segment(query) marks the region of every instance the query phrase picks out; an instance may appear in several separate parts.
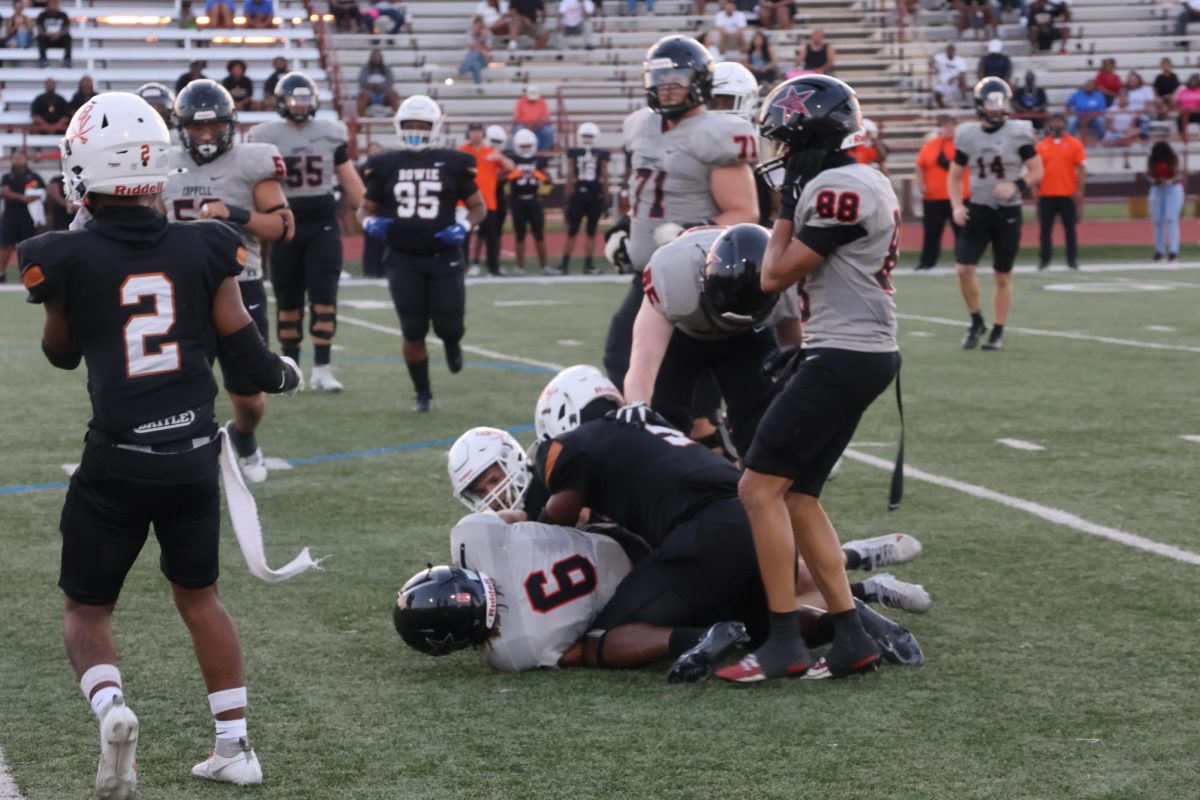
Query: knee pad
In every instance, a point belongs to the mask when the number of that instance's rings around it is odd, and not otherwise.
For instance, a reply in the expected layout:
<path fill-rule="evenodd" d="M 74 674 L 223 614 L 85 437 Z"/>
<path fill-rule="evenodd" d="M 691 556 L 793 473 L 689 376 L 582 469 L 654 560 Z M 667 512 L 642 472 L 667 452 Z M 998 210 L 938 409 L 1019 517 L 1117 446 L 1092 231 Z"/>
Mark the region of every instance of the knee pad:
<path fill-rule="evenodd" d="M 277 315 L 277 337 L 280 343 L 286 345 L 294 344 L 298 345 L 303 339 L 303 310 L 298 310 L 299 318 L 294 320 L 286 320 L 281 318 L 282 314 L 288 312 L 282 309 Z"/>
<path fill-rule="evenodd" d="M 314 307 L 310 309 L 310 318 L 309 332 L 312 337 L 332 340 L 336 332 L 337 324 L 336 311 L 332 312 L 317 312 Z"/>

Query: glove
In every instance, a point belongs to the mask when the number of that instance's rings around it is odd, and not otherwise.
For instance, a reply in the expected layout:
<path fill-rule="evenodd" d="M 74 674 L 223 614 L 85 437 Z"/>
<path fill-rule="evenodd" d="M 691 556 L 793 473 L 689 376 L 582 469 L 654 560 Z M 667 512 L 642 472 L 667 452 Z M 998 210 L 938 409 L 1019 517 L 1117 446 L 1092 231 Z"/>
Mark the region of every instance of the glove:
<path fill-rule="evenodd" d="M 654 229 L 653 236 L 656 247 L 660 247 L 672 241 L 685 230 L 684 226 L 672 222 L 668 222 L 659 225 Z"/>
<path fill-rule="evenodd" d="M 641 428 L 648 424 L 671 428 L 670 423 L 644 402 L 631 403 L 609 412 L 605 415 L 605 419 L 613 419 L 621 423 Z"/>
<path fill-rule="evenodd" d="M 365 234 L 369 237 L 375 239 L 385 239 L 388 230 L 396 220 L 389 218 L 372 216 L 367 218 L 363 221 L 363 229 Z"/>
<path fill-rule="evenodd" d="M 632 271 L 632 263 L 627 248 L 628 234 L 623 230 L 611 231 L 606 240 L 604 251 L 606 259 L 622 274 Z"/>
<path fill-rule="evenodd" d="M 456 247 L 462 244 L 465 240 L 469 232 L 468 228 L 462 224 L 457 222 L 445 228 L 434 234 L 434 238 L 443 243 L 452 247 Z"/>
<path fill-rule="evenodd" d="M 285 356 L 281 356 L 280 358 L 287 370 L 284 375 L 284 391 L 279 394 L 287 397 L 294 396 L 301 388 L 303 378 L 301 369 L 298 365 L 291 357 Z"/>
<path fill-rule="evenodd" d="M 805 185 L 819 173 L 825 154 L 823 150 L 805 150 L 789 155 L 785 163 L 784 179 L 780 191 L 781 198 L 779 215 L 781 219 L 794 220 L 795 209 Z"/>
<path fill-rule="evenodd" d="M 765 357 L 760 367 L 760 373 L 765 383 L 780 387 L 787 382 L 796 371 L 804 358 L 801 348 L 796 346 L 778 347 Z"/>

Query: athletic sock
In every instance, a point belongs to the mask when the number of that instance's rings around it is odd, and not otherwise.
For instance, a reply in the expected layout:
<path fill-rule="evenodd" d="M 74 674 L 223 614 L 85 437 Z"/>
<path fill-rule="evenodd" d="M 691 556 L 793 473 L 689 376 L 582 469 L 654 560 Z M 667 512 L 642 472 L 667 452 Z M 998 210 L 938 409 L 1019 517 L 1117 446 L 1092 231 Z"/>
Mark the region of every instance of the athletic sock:
<path fill-rule="evenodd" d="M 123 696 L 122 688 L 118 686 L 108 686 L 97 690 L 90 699 L 90 703 L 93 711 L 98 719 L 102 717 L 105 710 L 112 702 L 117 697 Z"/>
<path fill-rule="evenodd" d="M 800 631 L 800 611 L 781 613 L 769 612 L 769 634 L 767 640 L 753 653 L 765 676 L 769 678 L 781 677 L 788 674 L 788 668 L 800 664 L 808 664 L 811 658 Z"/>
<path fill-rule="evenodd" d="M 314 365 L 321 366 L 330 364 L 331 356 L 331 344 L 318 344 L 313 346 L 314 354 Z"/>
<path fill-rule="evenodd" d="M 690 628 L 680 627 L 672 629 L 669 639 L 668 650 L 670 658 L 676 658 L 699 643 L 708 631 L 704 628 Z"/>
<path fill-rule="evenodd" d="M 254 432 L 246 433 L 238 431 L 236 423 L 228 429 L 237 454 L 241 458 L 246 458 L 251 456 L 257 451 L 258 447 Z"/>
<path fill-rule="evenodd" d="M 563 256 L 562 261 L 560 266 L 560 270 L 564 273 L 568 272 L 569 267 L 570 257 L 568 256 Z"/>
<path fill-rule="evenodd" d="M 981 312 L 971 312 L 971 322 L 973 327 L 980 328 L 985 326 L 985 322 Z"/>
<path fill-rule="evenodd" d="M 584 269 L 594 269 L 594 262 L 592 257 L 586 257 L 584 265 Z"/>
<path fill-rule="evenodd" d="M 236 741 L 243 738 L 248 738 L 247 720 L 244 717 L 240 719 L 226 720 L 214 719 L 216 731 L 216 738 L 224 740 Z"/>
<path fill-rule="evenodd" d="M 846 558 L 846 569 L 851 570 L 858 569 L 862 563 L 862 557 L 859 552 L 851 548 L 842 548 L 843 552 Z"/>
<path fill-rule="evenodd" d="M 879 659 L 879 648 L 866 632 L 856 607 L 842 612 L 828 614 L 835 631 L 834 641 L 832 646 L 825 656 L 826 664 L 835 678 L 872 668 L 871 664 Z"/>
<path fill-rule="evenodd" d="M 998 323 L 994 324 L 991 332 L 991 339 L 998 339 L 1003 335 L 1004 325 Z"/>
<path fill-rule="evenodd" d="M 299 346 L 287 345 L 281 345 L 281 354 L 292 359 L 299 365 L 301 360 L 301 350 Z"/>
<path fill-rule="evenodd" d="M 406 362 L 406 365 L 418 397 L 430 397 L 432 396 L 429 378 L 429 369 L 428 358 L 414 362 Z"/>

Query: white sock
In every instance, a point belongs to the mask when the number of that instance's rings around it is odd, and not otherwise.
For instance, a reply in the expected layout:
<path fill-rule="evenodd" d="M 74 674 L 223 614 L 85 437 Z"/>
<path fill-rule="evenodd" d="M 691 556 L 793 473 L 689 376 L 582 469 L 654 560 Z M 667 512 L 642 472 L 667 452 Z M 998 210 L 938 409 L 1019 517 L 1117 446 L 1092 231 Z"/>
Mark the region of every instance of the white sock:
<path fill-rule="evenodd" d="M 216 738 L 221 739 L 235 741 L 244 738 L 248 738 L 247 720 L 244 717 L 240 719 L 228 720 L 215 720 L 216 734 Z"/>
<path fill-rule="evenodd" d="M 116 686 L 106 686 L 96 691 L 90 699 L 90 703 L 97 718 L 102 718 L 104 712 L 112 702 L 114 698 L 122 696 L 123 693 L 121 688 Z"/>

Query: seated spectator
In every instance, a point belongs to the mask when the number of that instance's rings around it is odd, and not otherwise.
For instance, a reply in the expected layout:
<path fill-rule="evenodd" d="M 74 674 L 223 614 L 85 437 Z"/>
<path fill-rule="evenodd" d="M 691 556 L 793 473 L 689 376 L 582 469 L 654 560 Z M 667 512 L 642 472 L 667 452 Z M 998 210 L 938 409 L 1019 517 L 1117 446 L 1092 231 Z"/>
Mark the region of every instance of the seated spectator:
<path fill-rule="evenodd" d="M 514 132 L 523 128 L 533 131 L 537 138 L 539 151 L 544 151 L 552 149 L 554 141 L 554 130 L 550 121 L 551 117 L 548 105 L 536 86 L 530 85 L 526 88 L 523 96 L 517 99 L 514 110 L 513 127 Z"/>
<path fill-rule="evenodd" d="M 263 101 L 262 108 L 269 111 L 275 107 L 275 88 L 279 79 L 289 72 L 289 64 L 287 58 L 281 55 L 278 55 L 273 58 L 272 63 L 273 71 L 265 80 L 263 84 Z"/>
<path fill-rule="evenodd" d="M 1051 50 L 1055 41 L 1060 42 L 1060 53 L 1066 54 L 1070 28 L 1062 24 L 1071 20 L 1069 0 L 1033 0 L 1027 11 L 1027 30 L 1029 42 L 1036 53 Z"/>
<path fill-rule="evenodd" d="M 511 21 L 509 13 L 509 8 L 507 0 L 479 0 L 474 11 L 473 17 L 481 19 L 488 30 L 495 35 L 509 35 Z"/>
<path fill-rule="evenodd" d="M 67 14 L 59 10 L 59 0 L 49 0 L 44 11 L 38 15 L 36 24 L 39 55 L 39 66 L 43 68 L 48 67 L 47 49 L 62 49 L 64 53 L 62 65 L 66 68 L 71 68 L 72 38 L 70 32 L 70 20 Z"/>
<path fill-rule="evenodd" d="M 977 77 L 980 79 L 988 77 L 997 77 L 1011 84 L 1011 79 L 1013 67 L 1011 58 L 1003 52 L 1003 42 L 999 39 L 993 39 L 988 44 L 987 53 L 979 61 L 977 69 Z"/>
<path fill-rule="evenodd" d="M 996 11 L 997 15 L 1001 16 L 1007 11 L 1017 11 L 1021 19 L 1025 19 L 1027 14 L 1027 4 L 1026 0 L 996 0 Z"/>
<path fill-rule="evenodd" d="M 182 0 L 179 14 L 177 18 L 177 28 L 184 30 L 197 30 L 199 26 L 196 15 L 192 12 L 192 4 L 191 0 Z"/>
<path fill-rule="evenodd" d="M 203 71 L 207 66 L 206 61 L 200 60 L 196 60 L 189 63 L 189 71 L 180 76 L 177 80 L 175 86 L 175 93 L 177 94 L 192 81 L 206 78 Z"/>
<path fill-rule="evenodd" d="M 781 29 L 786 30 L 792 28 L 792 22 L 795 11 L 795 3 L 790 0 L 761 0 L 758 7 L 758 22 L 763 29 Z"/>
<path fill-rule="evenodd" d="M 349 32 L 365 30 L 366 25 L 356 0 L 329 0 L 330 11 L 334 17 L 334 23 L 337 30 L 341 32 Z"/>
<path fill-rule="evenodd" d="M 1182 83 L 1174 72 L 1171 58 L 1163 58 L 1160 63 L 1161 70 L 1154 80 L 1153 88 L 1161 107 L 1163 113 L 1168 113 L 1176 109 L 1175 100 L 1175 95 Z"/>
<path fill-rule="evenodd" d="M 712 56 L 715 63 L 723 62 L 725 59 L 717 43 L 718 32 L 711 30 L 707 30 L 696 37 L 698 42 L 708 50 Z"/>
<path fill-rule="evenodd" d="M 627 13 L 632 16 L 637 16 L 637 0 L 627 0 Z M 655 13 L 655 0 L 645 0 L 646 8 L 648 13 L 653 14 Z M 699 13 L 703 15 L 702 9 Z"/>
<path fill-rule="evenodd" d="M 1112 58 L 1104 58 L 1101 67 L 1095 77 L 1096 86 L 1104 96 L 1110 108 L 1123 86 L 1123 82 L 1116 70 L 1116 60 Z"/>
<path fill-rule="evenodd" d="M 1200 20 L 1200 0 L 1183 0 L 1182 8 L 1176 20 L 1175 31 L 1176 35 L 1183 37 L 1187 35 L 1187 27 L 1189 23 Z"/>
<path fill-rule="evenodd" d="M 1144 132 L 1148 130 L 1149 121 L 1157 115 L 1156 108 L 1156 99 L 1152 88 L 1146 85 L 1137 71 L 1131 71 L 1125 80 L 1125 88 L 1127 93 L 1129 108 L 1138 118 L 1138 124 L 1143 127 Z"/>
<path fill-rule="evenodd" d="M 1123 147 L 1131 144 L 1135 138 L 1139 137 L 1148 139 L 1148 129 L 1143 130 L 1139 124 L 1138 117 L 1129 107 L 1128 92 L 1122 88 L 1113 104 L 1106 113 L 1105 117 L 1106 131 L 1102 142 L 1106 146 Z"/>
<path fill-rule="evenodd" d="M 968 94 L 965 78 L 967 66 L 964 58 L 958 56 L 955 43 L 949 43 L 943 53 L 937 53 L 930 60 L 930 68 L 933 75 L 933 99 L 938 108 L 962 105 Z"/>
<path fill-rule="evenodd" d="M 1066 108 L 1071 114 L 1068 121 L 1069 132 L 1073 135 L 1080 136 L 1081 126 L 1094 140 L 1103 140 L 1106 130 L 1103 114 L 1107 109 L 1108 105 L 1104 95 L 1098 90 L 1094 79 L 1088 79 L 1082 87 L 1074 91 L 1067 99 Z"/>
<path fill-rule="evenodd" d="M 45 91 L 33 100 L 31 106 L 31 114 L 32 124 L 30 131 L 36 133 L 61 133 L 65 131 L 70 120 L 71 112 L 70 105 L 66 99 L 57 93 L 55 78 L 46 78 L 44 84 Z"/>
<path fill-rule="evenodd" d="M 32 47 L 35 40 L 35 21 L 24 13 L 24 3 L 20 0 L 14 0 L 13 7 L 13 13 L 4 24 L 4 32 L 5 44 L 8 48 L 25 49 Z"/>
<path fill-rule="evenodd" d="M 466 36 L 466 51 L 463 59 L 458 69 L 458 74 L 471 74 L 476 85 L 482 83 L 482 70 L 486 69 L 491 58 L 492 34 L 480 17 L 474 17 Z"/>
<path fill-rule="evenodd" d="M 779 76 L 779 69 L 772 49 L 765 33 L 760 30 L 754 33 L 747 50 L 746 66 L 760 83 L 769 84 L 777 80 Z"/>
<path fill-rule="evenodd" d="M 1045 90 L 1037 85 L 1035 73 L 1031 70 L 1026 72 L 1023 85 L 1014 88 L 1013 108 L 1015 113 L 1020 117 L 1029 117 L 1035 130 L 1041 131 L 1045 124 L 1045 114 L 1048 108 L 1048 100 Z"/>
<path fill-rule="evenodd" d="M 998 20 L 989 0 L 954 0 L 954 7 L 957 12 L 956 27 L 960 39 L 963 32 L 969 27 L 973 30 L 984 30 L 989 38 L 994 39 L 998 36 L 997 30 Z"/>
<path fill-rule="evenodd" d="M 714 18 L 714 25 L 718 35 L 718 47 L 723 52 L 742 52 L 745 47 L 744 32 L 748 25 L 746 15 L 736 7 L 734 0 L 724 0 L 722 7 L 716 14 Z"/>
<path fill-rule="evenodd" d="M 229 92 L 233 99 L 236 108 L 240 111 L 254 110 L 253 91 L 253 81 L 245 75 L 246 69 L 246 63 L 240 59 L 235 59 L 227 62 L 227 76 L 220 82 Z"/>
<path fill-rule="evenodd" d="M 358 115 L 363 116 L 391 116 L 399 108 L 400 100 L 394 89 L 394 77 L 391 69 L 384 63 L 382 51 L 376 47 L 370 53 L 368 59 L 360 69 L 358 80 L 360 91 L 358 102 Z"/>
<path fill-rule="evenodd" d="M 218 29 L 228 29 L 234 27 L 233 19 L 234 13 L 233 0 L 207 0 L 205 12 L 209 20 L 208 27 Z"/>
<path fill-rule="evenodd" d="M 836 53 L 834 47 L 826 42 L 823 28 L 814 28 L 809 39 L 801 48 L 797 49 L 795 60 L 796 68 L 788 72 L 788 78 L 798 75 L 817 73 L 832 75 L 835 67 Z"/>
<path fill-rule="evenodd" d="M 558 7 L 560 31 L 564 37 L 582 37 L 585 49 L 590 50 L 594 47 L 591 18 L 595 13 L 596 9 L 592 0 L 560 0 Z"/>
<path fill-rule="evenodd" d="M 272 0 L 244 0 L 243 13 L 246 19 L 246 27 L 257 29 L 275 28 L 273 4 Z"/>
<path fill-rule="evenodd" d="M 97 94 L 94 89 L 93 79 L 88 75 L 83 75 L 80 79 L 77 86 L 77 90 L 72 97 L 69 103 L 68 115 L 71 116 L 81 107 Z"/>
<path fill-rule="evenodd" d="M 508 46 L 510 50 L 517 48 L 517 37 L 523 34 L 533 38 L 533 49 L 539 50 L 545 47 L 549 35 L 545 28 L 545 19 L 546 13 L 543 0 L 510 0 L 510 40 Z"/>
<path fill-rule="evenodd" d="M 1188 79 L 1186 84 L 1178 89 L 1175 95 L 1175 107 L 1179 110 L 1178 129 L 1181 134 L 1186 134 L 1187 125 L 1191 122 L 1200 122 L 1200 74 L 1193 73 Z"/>

